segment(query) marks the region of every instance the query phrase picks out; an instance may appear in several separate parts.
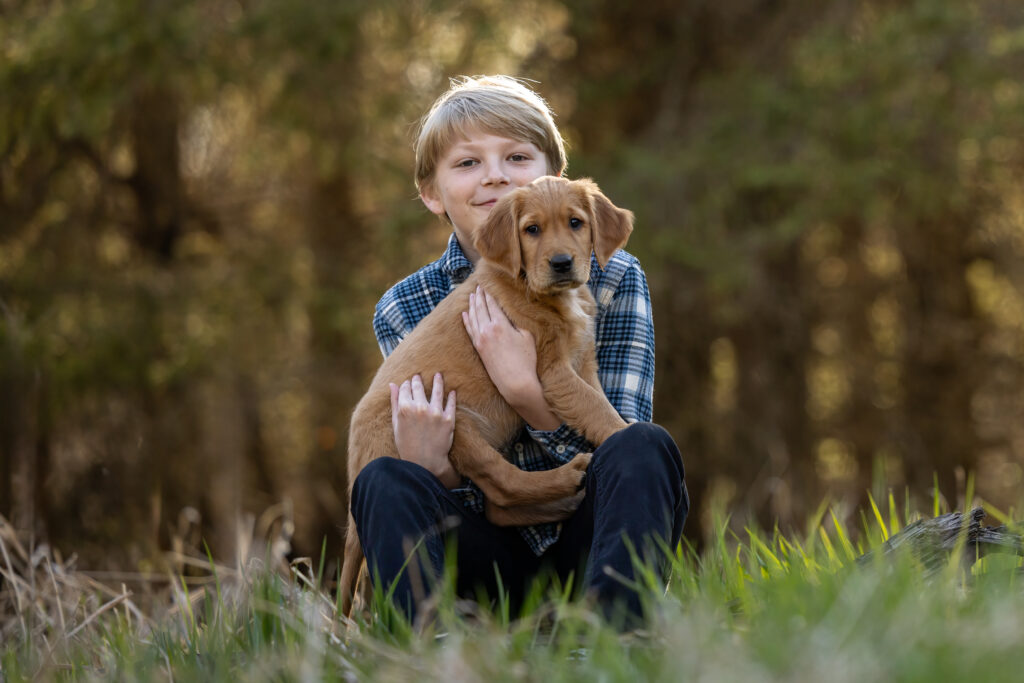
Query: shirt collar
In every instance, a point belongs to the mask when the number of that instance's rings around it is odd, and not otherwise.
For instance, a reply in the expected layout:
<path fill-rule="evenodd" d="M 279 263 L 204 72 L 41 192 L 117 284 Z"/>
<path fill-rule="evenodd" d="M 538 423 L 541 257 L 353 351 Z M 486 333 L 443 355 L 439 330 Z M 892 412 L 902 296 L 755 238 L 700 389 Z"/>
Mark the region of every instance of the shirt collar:
<path fill-rule="evenodd" d="M 458 241 L 454 232 L 449 237 L 448 245 L 440 260 L 440 265 L 441 269 L 451 280 L 455 284 L 461 284 L 473 271 L 473 265 L 465 255 Z"/>

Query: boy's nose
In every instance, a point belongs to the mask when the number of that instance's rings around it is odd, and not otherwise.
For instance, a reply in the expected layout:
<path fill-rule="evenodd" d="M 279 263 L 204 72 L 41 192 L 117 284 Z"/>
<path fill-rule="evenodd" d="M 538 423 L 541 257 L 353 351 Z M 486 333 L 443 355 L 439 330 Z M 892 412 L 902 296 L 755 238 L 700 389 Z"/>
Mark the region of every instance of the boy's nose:
<path fill-rule="evenodd" d="M 506 184 L 511 181 L 509 177 L 499 165 L 491 165 L 487 170 L 483 179 L 484 184 Z"/>

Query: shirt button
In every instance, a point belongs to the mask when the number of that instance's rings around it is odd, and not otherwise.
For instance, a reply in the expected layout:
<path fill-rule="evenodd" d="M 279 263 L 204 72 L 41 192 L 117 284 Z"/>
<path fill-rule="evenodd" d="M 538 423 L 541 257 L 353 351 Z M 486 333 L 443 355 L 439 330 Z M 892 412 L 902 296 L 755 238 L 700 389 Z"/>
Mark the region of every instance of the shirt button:
<path fill-rule="evenodd" d="M 560 444 L 555 449 L 557 453 L 561 454 L 565 452 L 566 448 L 565 446 Z"/>
<path fill-rule="evenodd" d="M 517 453 L 521 453 L 524 451 L 524 447 L 522 443 L 518 443 L 515 445 L 515 449 Z"/>

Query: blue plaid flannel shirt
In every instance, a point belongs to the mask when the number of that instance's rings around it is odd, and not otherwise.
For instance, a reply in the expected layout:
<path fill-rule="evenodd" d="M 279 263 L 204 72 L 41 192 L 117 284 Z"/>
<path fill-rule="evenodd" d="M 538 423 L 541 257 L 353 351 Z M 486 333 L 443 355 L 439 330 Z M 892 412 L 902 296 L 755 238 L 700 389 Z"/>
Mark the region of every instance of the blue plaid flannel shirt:
<path fill-rule="evenodd" d="M 597 303 L 596 326 L 596 347 L 599 380 L 610 402 L 627 422 L 650 421 L 652 416 L 654 372 L 654 338 L 652 314 L 646 277 L 636 258 L 620 249 L 602 271 L 592 255 L 590 289 Z M 386 292 L 377 305 L 373 321 L 374 332 L 384 357 L 389 355 L 406 335 L 446 296 L 472 272 L 473 264 L 466 258 L 453 232 L 442 257 L 400 281 Z M 538 431 L 527 426 L 504 455 L 522 470 L 537 471 L 552 469 L 568 462 L 578 453 L 593 451 L 593 446 L 565 424 L 553 431 Z M 520 528 L 523 537 L 538 556 L 557 540 L 561 527 L 558 522 Z M 471 481 L 455 491 L 469 508 L 479 514 L 483 513 L 483 494 Z"/>

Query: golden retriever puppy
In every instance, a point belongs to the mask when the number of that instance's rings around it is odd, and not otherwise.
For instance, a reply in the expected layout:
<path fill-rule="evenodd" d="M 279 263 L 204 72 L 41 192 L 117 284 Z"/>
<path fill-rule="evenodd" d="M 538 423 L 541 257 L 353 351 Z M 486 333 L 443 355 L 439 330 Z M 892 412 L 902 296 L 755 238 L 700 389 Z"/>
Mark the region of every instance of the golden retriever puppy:
<path fill-rule="evenodd" d="M 579 454 L 569 463 L 548 471 L 527 472 L 508 462 L 499 451 L 517 436 L 525 423 L 498 393 L 462 324 L 461 313 L 469 308 L 469 296 L 480 285 L 498 302 L 512 324 L 533 334 L 537 349 L 537 372 L 548 404 L 559 417 L 597 446 L 626 425 L 604 395 L 598 380 L 594 343 L 594 315 L 596 306 L 588 287 L 592 251 L 603 268 L 617 249 L 624 246 L 632 229 L 633 213 L 613 206 L 592 181 L 544 177 L 509 193 L 496 204 L 473 240 L 481 258 L 473 274 L 421 321 L 384 362 L 353 414 L 349 433 L 348 476 L 349 487 L 366 464 L 378 457 L 398 457 L 393 433 L 389 383 L 398 384 L 418 373 L 423 379 L 426 396 L 431 394 L 434 373 L 441 372 L 446 390 L 456 390 L 457 400 L 453 442 L 449 455 L 455 470 L 475 483 L 485 493 L 487 518 L 497 525 L 523 525 L 564 519 L 576 508 L 582 495 L 581 484 L 591 454 Z M 340 587 L 343 611 L 348 614 L 363 550 L 350 512 Z"/>

